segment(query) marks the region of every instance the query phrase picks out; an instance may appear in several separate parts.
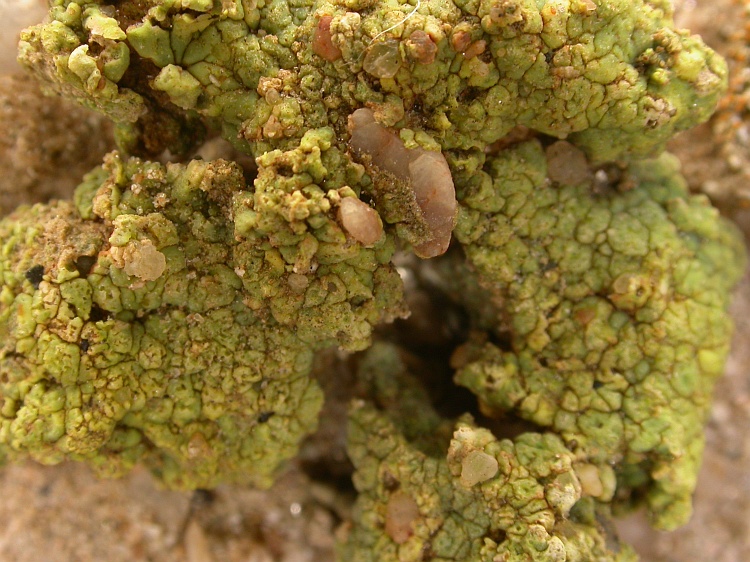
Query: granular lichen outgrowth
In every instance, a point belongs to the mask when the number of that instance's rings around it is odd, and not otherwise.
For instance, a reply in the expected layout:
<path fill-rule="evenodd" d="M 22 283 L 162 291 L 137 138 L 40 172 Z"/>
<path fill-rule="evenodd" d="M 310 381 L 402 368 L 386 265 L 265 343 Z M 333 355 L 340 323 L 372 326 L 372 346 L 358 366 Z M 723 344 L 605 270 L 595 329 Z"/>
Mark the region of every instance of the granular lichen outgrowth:
<path fill-rule="evenodd" d="M 6 252 L 0 268 L 10 274 L 0 312 L 0 396 L 18 398 L 0 413 L 0 458 L 33 458 L 52 465 L 70 457 L 87 462 L 105 476 L 122 475 L 139 462 L 147 465 L 168 486 L 176 488 L 209 488 L 233 480 L 267 487 L 284 461 L 296 453 L 300 440 L 315 429 L 323 395 L 310 375 L 314 351 L 334 345 L 353 350 L 368 346 L 373 324 L 402 315 L 400 278 L 390 260 L 394 245 L 384 240 L 371 249 L 350 240 L 330 210 L 341 198 L 338 190 L 307 185 L 307 199 L 289 187 L 320 173 L 322 158 L 328 158 L 330 130 L 308 134 L 305 148 L 258 158 L 259 170 L 251 191 L 238 164 L 220 160 L 163 165 L 113 154 L 77 188 L 75 200 L 23 208 L 0 222 L 0 236 Z M 276 170 L 286 165 L 299 171 L 284 184 Z M 54 225 L 54 229 L 40 234 L 39 225 Z M 9 262 L 25 264 L 14 269 Z"/>

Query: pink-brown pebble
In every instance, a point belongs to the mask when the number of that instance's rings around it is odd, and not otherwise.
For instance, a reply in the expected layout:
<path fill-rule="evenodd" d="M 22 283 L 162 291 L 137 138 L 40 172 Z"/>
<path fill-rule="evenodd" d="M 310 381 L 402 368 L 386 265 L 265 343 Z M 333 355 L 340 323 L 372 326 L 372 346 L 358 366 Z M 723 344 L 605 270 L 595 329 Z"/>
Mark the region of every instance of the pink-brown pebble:
<path fill-rule="evenodd" d="M 572 186 L 580 184 L 591 179 L 591 172 L 585 154 L 579 149 L 567 141 L 557 141 L 546 148 L 545 152 L 548 170 L 548 177 L 552 180 L 561 184 Z"/>
<path fill-rule="evenodd" d="M 333 44 L 330 28 L 331 22 L 333 18 L 329 15 L 324 15 L 320 19 L 313 38 L 312 46 L 313 52 L 330 62 L 334 62 L 342 57 L 342 53 L 340 49 Z"/>
<path fill-rule="evenodd" d="M 386 509 L 385 531 L 392 540 L 398 544 L 403 544 L 413 535 L 413 523 L 419 516 L 419 508 L 415 500 L 408 494 L 402 491 L 398 491 L 391 495 L 387 504 Z"/>
<path fill-rule="evenodd" d="M 373 245 L 379 241 L 383 235 L 383 227 L 378 214 L 375 210 L 365 203 L 354 197 L 347 197 L 341 200 L 338 211 L 338 218 L 341 224 L 348 234 L 364 246 L 369 246 Z"/>
<path fill-rule="evenodd" d="M 441 153 L 417 149 L 420 154 L 409 164 L 409 170 L 412 188 L 424 218 L 431 230 L 432 238 L 428 241 L 415 247 L 415 252 L 419 257 L 428 258 L 441 255 L 447 251 L 451 238 L 452 231 L 456 224 L 457 204 L 454 185 L 448 164 Z"/>
<path fill-rule="evenodd" d="M 414 193 L 417 204 L 430 231 L 430 239 L 414 248 L 416 255 L 422 258 L 430 258 L 443 254 L 448 249 L 452 231 L 456 223 L 457 205 L 455 189 L 450 170 L 444 156 L 439 152 L 430 151 L 420 148 L 408 149 L 398 136 L 376 122 L 373 113 L 370 109 L 363 108 L 355 111 L 349 118 L 348 124 L 351 135 L 349 146 L 355 153 L 368 155 L 373 165 L 382 170 L 389 172 L 398 178 L 408 181 Z"/>

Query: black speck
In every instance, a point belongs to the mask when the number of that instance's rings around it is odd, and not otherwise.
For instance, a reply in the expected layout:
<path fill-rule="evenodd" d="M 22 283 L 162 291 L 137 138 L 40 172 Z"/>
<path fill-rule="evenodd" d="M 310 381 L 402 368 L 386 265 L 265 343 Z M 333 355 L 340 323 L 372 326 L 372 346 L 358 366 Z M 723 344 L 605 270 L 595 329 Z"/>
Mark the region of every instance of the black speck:
<path fill-rule="evenodd" d="M 458 94 L 458 98 L 459 102 L 463 103 L 467 103 L 474 100 L 478 95 L 478 89 L 473 87 L 468 87 L 462 91 Z"/>
<path fill-rule="evenodd" d="M 39 285 L 43 279 L 44 272 L 44 267 L 41 265 L 35 265 L 25 272 L 25 276 L 28 281 L 32 284 L 35 289 L 38 289 Z"/>
<path fill-rule="evenodd" d="M 388 491 L 392 492 L 399 489 L 400 483 L 398 479 L 390 472 L 387 469 L 382 476 L 382 481 L 384 488 Z"/>
<path fill-rule="evenodd" d="M 90 345 L 88 340 L 83 338 L 80 342 L 79 346 L 80 348 L 84 353 L 88 351 Z"/>
<path fill-rule="evenodd" d="M 266 412 L 261 412 L 258 417 L 258 422 L 261 423 L 265 423 L 276 413 L 273 411 L 264 411 Z"/>
<path fill-rule="evenodd" d="M 600 388 L 605 384 L 600 381 L 596 380 L 594 381 L 593 382 L 593 389 L 596 390 Z"/>
<path fill-rule="evenodd" d="M 109 319 L 109 314 L 97 305 L 93 304 L 90 311 L 89 316 L 89 320 L 93 322 L 103 321 Z"/>
<path fill-rule="evenodd" d="M 290 165 L 283 163 L 276 168 L 277 175 L 285 177 L 291 177 L 294 175 L 294 171 Z"/>
<path fill-rule="evenodd" d="M 89 273 L 98 259 L 94 256 L 79 256 L 75 261 L 75 267 L 76 269 L 82 277 L 86 277 Z"/>
<path fill-rule="evenodd" d="M 216 497 L 213 491 L 205 489 L 196 489 L 193 493 L 191 500 L 191 508 L 196 509 L 204 508 L 209 506 L 215 501 Z"/>
<path fill-rule="evenodd" d="M 501 544 L 506 541 L 507 537 L 506 532 L 501 529 L 494 528 L 489 530 L 485 536 L 493 541 L 497 544 Z"/>

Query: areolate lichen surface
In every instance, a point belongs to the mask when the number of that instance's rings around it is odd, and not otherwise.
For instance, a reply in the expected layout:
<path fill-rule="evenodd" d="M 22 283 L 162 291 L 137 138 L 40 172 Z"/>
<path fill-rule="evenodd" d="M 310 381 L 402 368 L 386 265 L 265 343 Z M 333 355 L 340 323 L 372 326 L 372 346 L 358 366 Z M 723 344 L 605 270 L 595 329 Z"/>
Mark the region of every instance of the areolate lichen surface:
<path fill-rule="evenodd" d="M 331 127 L 340 148 L 345 138 L 356 136 L 355 111 L 368 108 L 377 127 L 396 129 L 394 136 L 406 151 L 417 150 L 441 161 L 440 151 L 458 150 L 478 153 L 520 126 L 554 137 L 571 139 L 595 162 L 653 154 L 676 132 L 708 118 L 726 82 L 726 64 L 697 38 L 672 28 L 669 2 L 515 1 L 397 3 L 393 2 L 326 2 L 172 0 L 153 2 L 92 3 L 53 1 L 48 23 L 28 29 L 21 36 L 19 60 L 55 90 L 113 118 L 121 148 L 135 155 L 188 154 L 208 129 L 218 130 L 239 150 L 257 157 L 272 149 L 293 149 L 308 130 Z M 422 258 L 445 252 L 453 224 L 445 212 L 431 218 L 416 194 L 422 212 L 409 212 L 412 190 L 393 169 L 368 152 L 351 145 L 348 157 L 368 167 L 368 176 L 350 187 L 366 196 Z M 435 199 L 454 199 L 449 178 L 437 182 Z M 400 159 L 419 168 L 416 156 Z M 421 170 L 434 167 L 424 159 Z"/>
<path fill-rule="evenodd" d="M 240 480 L 268 486 L 279 463 L 295 454 L 299 440 L 315 428 L 323 396 L 309 374 L 314 350 L 334 344 L 353 350 L 368 346 L 372 325 L 401 313 L 401 282 L 389 262 L 394 245 L 386 236 L 371 248 L 364 248 L 346 236 L 326 212 L 351 190 L 317 186 L 304 171 L 320 166 L 320 152 L 304 155 L 299 152 L 268 154 L 252 189 L 247 187 L 239 166 L 223 161 L 163 165 L 112 155 L 78 187 L 75 203 L 61 202 L 21 209 L 0 223 L 2 289 L 0 314 L 3 349 L 0 364 L 0 454 L 11 457 L 29 455 L 43 463 L 57 463 L 66 457 L 86 461 L 106 475 L 121 474 L 137 462 L 144 462 L 173 487 L 212 487 L 223 481 Z M 282 180 L 274 167 L 308 158 L 298 174 Z M 311 133 L 302 144 L 312 152 L 325 142 Z M 305 184 L 306 199 L 291 188 Z"/>
<path fill-rule="evenodd" d="M 493 417 L 510 411 L 561 436 L 573 451 L 581 452 L 591 463 L 617 466 L 619 501 L 627 501 L 630 495 L 645 496 L 656 525 L 670 529 L 686 522 L 703 448 L 703 427 L 715 378 L 721 375 L 728 350 L 732 324 L 726 313 L 729 292 L 743 272 L 745 246 L 736 231 L 703 196 L 690 196 L 672 156 L 634 162 L 592 191 L 593 177 L 569 185 L 552 179 L 546 153 L 537 141 L 529 141 L 465 166 L 461 173 L 468 175 L 459 193 L 460 211 L 456 234 L 479 281 L 498 308 L 495 325 L 477 333 L 454 357 L 456 381 L 478 395 L 483 410 Z"/>
<path fill-rule="evenodd" d="M 372 344 L 374 326 L 407 315 L 401 278 L 391 260 L 398 249 L 438 261 L 436 282 L 464 308 L 467 325 L 446 369 L 477 397 L 476 415 L 442 416 L 391 343 L 357 357 L 359 398 L 351 407 L 348 448 L 359 498 L 340 536 L 341 561 L 633 561 L 635 554 L 612 535 L 609 512 L 645 501 L 656 526 L 670 529 L 688 518 L 713 383 L 722 370 L 732 329 L 726 304 L 745 262 L 741 236 L 702 197 L 689 195 L 673 159 L 656 156 L 671 136 L 708 118 L 726 84 L 725 63 L 696 37 L 673 27 L 669 1 L 546 0 L 386 0 L 184 0 L 100 2 L 51 1 L 49 20 L 22 33 L 18 59 L 49 88 L 113 119 L 119 148 L 83 180 L 73 200 L 20 208 L 0 223 L 0 458 L 85 461 L 104 475 L 118 475 L 143 462 L 170 487 L 197 488 L 236 480 L 266 486 L 315 426 L 324 396 L 310 375 L 314 352 L 332 346 L 360 352 Z M 256 162 L 254 170 L 223 160 L 187 160 L 205 137 L 218 133 Z M 506 416 L 526 423 L 526 432 L 503 439 L 484 426 L 501 427 Z"/>
<path fill-rule="evenodd" d="M 455 420 L 444 420 L 432 409 L 426 390 L 409 371 L 394 345 L 378 343 L 368 352 L 358 373 L 379 408 L 363 401 L 353 403 L 349 431 L 349 453 L 356 468 L 354 483 L 360 494 L 353 513 L 357 523 L 344 537 L 338 551 L 342 560 L 375 561 L 425 560 L 458 561 L 537 560 L 541 561 L 592 560 L 625 562 L 637 560 L 632 548 L 619 542 L 612 531 L 608 504 L 595 501 L 592 492 L 611 496 L 616 482 L 611 468 L 601 472 L 571 451 L 558 435 L 546 432 L 524 433 L 512 439 L 499 439 L 467 415 Z M 405 410 L 394 399 L 397 393 L 404 395 Z M 422 414 L 418 420 L 408 412 L 417 408 Z"/>
<path fill-rule="evenodd" d="M 121 139 L 131 148 L 146 152 L 184 149 L 198 115 L 215 126 L 242 151 L 258 155 L 270 148 L 293 147 L 308 130 L 330 125 L 343 137 L 348 115 L 365 104 L 373 109 L 379 124 L 397 126 L 404 141 L 430 149 L 483 149 L 520 124 L 553 137 L 570 137 L 596 161 L 610 160 L 621 155 L 650 155 L 675 133 L 708 117 L 726 80 L 725 63 L 696 37 L 673 28 L 669 1 L 589 0 L 473 0 L 469 1 L 421 0 L 415 5 L 391 1 L 177 0 L 108 3 L 53 0 L 49 22 L 23 32 L 19 59 L 53 87 L 109 114 L 121 127 Z"/>

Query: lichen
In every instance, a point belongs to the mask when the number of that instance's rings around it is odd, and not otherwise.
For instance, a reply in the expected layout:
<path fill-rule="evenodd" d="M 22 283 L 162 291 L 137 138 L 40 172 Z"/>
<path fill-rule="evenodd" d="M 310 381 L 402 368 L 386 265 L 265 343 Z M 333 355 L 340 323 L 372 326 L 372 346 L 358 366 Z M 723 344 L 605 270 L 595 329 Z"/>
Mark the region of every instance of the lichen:
<path fill-rule="evenodd" d="M 353 350 L 368 345 L 373 324 L 401 314 L 399 278 L 388 262 L 394 244 L 386 237 L 369 249 L 348 238 L 337 223 L 328 196 L 339 195 L 334 184 L 326 185 L 324 173 L 314 185 L 306 169 L 321 169 L 321 159 L 296 152 L 267 155 L 254 186 L 247 186 L 238 166 L 224 161 L 161 165 L 113 155 L 77 189 L 76 204 L 60 202 L 19 211 L 0 224 L 4 257 L 0 330 L 3 334 L 0 436 L 3 457 L 29 456 L 49 464 L 68 458 L 84 460 L 105 475 L 118 475 L 142 461 L 171 487 L 210 487 L 230 479 L 268 486 L 280 463 L 294 454 L 300 439 L 314 430 L 323 395 L 309 375 L 313 352 L 334 343 Z M 285 181 L 291 187 L 306 181 L 305 196 L 294 190 L 286 191 L 274 168 L 298 159 L 307 161 Z"/>
<path fill-rule="evenodd" d="M 556 433 L 594 463 L 617 463 L 621 499 L 626 499 L 632 487 L 645 494 L 656 524 L 669 529 L 686 522 L 703 446 L 702 429 L 715 379 L 723 372 L 732 324 L 726 313 L 729 290 L 740 278 L 744 265 L 744 247 L 738 231 L 718 214 L 703 196 L 690 196 L 671 156 L 631 164 L 620 181 L 623 191 L 612 181 L 593 190 L 594 181 L 564 185 L 546 179 L 547 160 L 540 144 L 531 140 L 487 159 L 481 169 L 465 169 L 473 177 L 459 194 L 461 210 L 456 235 L 491 302 L 502 302 L 493 331 L 506 330 L 509 346 L 501 346 L 478 333 L 462 352 L 456 380 L 476 393 L 484 411 L 493 415 L 510 411 Z"/>
<path fill-rule="evenodd" d="M 451 324 L 435 303 L 423 329 L 452 333 L 438 350 L 382 329 L 372 350 L 348 362 L 356 370 L 347 444 L 359 497 L 338 545 L 341 560 L 629 561 L 635 554 L 610 533 L 610 514 L 645 499 L 657 527 L 672 528 L 688 518 L 713 382 L 722 371 L 732 325 L 726 312 L 729 293 L 745 262 L 742 240 L 703 197 L 689 196 L 672 157 L 655 157 L 672 135 L 707 119 L 726 85 L 726 64 L 696 37 L 674 29 L 667 0 L 432 0 L 428 2 L 297 0 L 154 0 L 150 2 L 53 0 L 48 21 L 21 33 L 20 61 L 52 90 L 104 114 L 114 121 L 119 150 L 85 178 L 73 199 L 20 209 L 0 223 L 0 456 L 56 463 L 68 458 L 86 462 L 105 475 L 119 475 L 141 461 L 170 487 L 210 487 L 229 480 L 266 486 L 316 426 L 323 393 L 310 375 L 315 353 L 333 346 L 356 353 L 372 345 L 375 327 L 409 315 L 394 258 L 397 249 L 434 261 L 421 267 L 425 278 L 452 298 L 457 320 Z M 255 163 L 244 168 L 228 161 L 188 158 L 209 134 L 219 134 Z M 445 387 L 451 374 L 472 400 L 451 385 L 457 399 L 450 413 L 439 408 L 431 387 Z M 437 368 L 413 375 L 406 347 Z"/>
<path fill-rule="evenodd" d="M 349 428 L 349 454 L 355 466 L 354 483 L 359 493 L 354 512 L 355 526 L 349 530 L 338 551 L 340 560 L 383 561 L 487 561 L 505 560 L 582 562 L 592 560 L 627 562 L 636 560 L 633 550 L 609 534 L 607 506 L 585 496 L 577 473 L 578 459 L 558 435 L 550 433 L 524 433 L 512 439 L 497 439 L 489 430 L 479 427 L 469 415 L 454 421 L 441 421 L 430 405 L 425 390 L 407 370 L 395 347 L 381 344 L 369 350 L 363 378 L 370 381 L 373 400 L 385 405 L 379 409 L 364 402 L 353 403 Z M 410 398 L 407 403 L 432 422 L 417 424 L 401 404 L 389 403 L 387 388 L 397 386 Z M 480 458 L 485 467 L 493 460 L 494 473 L 485 472 L 481 481 L 466 482 L 465 467 Z M 426 451 L 425 442 L 435 443 Z"/>
<path fill-rule="evenodd" d="M 520 0 L 397 3 L 386 2 L 338 4 L 323 0 L 304 0 L 291 6 L 281 1 L 260 5 L 240 1 L 188 3 L 168 0 L 113 10 L 104 3 L 57 0 L 50 9 L 51 22 L 28 29 L 22 36 L 20 60 L 54 88 L 110 115 L 124 130 L 121 137 L 131 150 L 187 149 L 183 136 L 196 128 L 195 113 L 219 128 L 239 149 L 257 156 L 272 148 L 288 148 L 311 129 L 330 126 L 342 132 L 352 111 L 366 105 L 375 110 L 379 122 L 424 131 L 444 149 L 481 150 L 521 124 L 546 135 L 571 140 L 594 161 L 611 160 L 624 155 L 647 156 L 660 148 L 675 133 L 708 118 L 727 80 L 724 62 L 694 36 L 673 29 L 669 3 L 613 1 L 589 3 L 576 0 L 539 3 Z M 270 77 L 279 81 L 278 99 L 272 103 L 258 90 L 263 80 Z M 172 131 L 156 130 L 158 122 Z"/>

